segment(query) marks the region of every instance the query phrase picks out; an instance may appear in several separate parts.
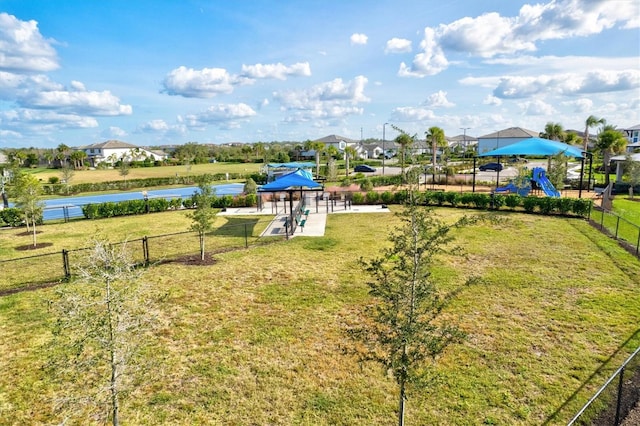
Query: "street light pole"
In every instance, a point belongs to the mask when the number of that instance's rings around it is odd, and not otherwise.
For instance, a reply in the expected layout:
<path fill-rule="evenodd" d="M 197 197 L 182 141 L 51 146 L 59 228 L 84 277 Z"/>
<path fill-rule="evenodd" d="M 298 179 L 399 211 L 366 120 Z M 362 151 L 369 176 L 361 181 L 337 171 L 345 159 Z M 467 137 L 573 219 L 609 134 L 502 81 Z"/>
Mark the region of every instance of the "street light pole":
<path fill-rule="evenodd" d="M 382 171 L 382 175 L 385 175 L 385 162 L 386 156 L 385 139 L 385 135 L 386 125 L 389 123 L 384 123 L 383 126 L 383 158 L 382 167 L 383 165 Z"/>
<path fill-rule="evenodd" d="M 459 128 L 463 130 L 463 142 L 464 150 L 463 157 L 466 158 L 467 148 L 466 134 L 466 130 L 470 129 L 469 127 L 465 127 L 463 128 Z"/>

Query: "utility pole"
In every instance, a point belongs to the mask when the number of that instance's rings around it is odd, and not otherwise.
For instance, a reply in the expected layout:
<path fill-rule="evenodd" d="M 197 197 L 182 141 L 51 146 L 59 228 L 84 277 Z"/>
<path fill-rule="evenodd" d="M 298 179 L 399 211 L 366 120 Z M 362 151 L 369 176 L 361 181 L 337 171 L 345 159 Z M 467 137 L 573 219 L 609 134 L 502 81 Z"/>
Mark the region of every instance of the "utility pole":
<path fill-rule="evenodd" d="M 464 128 L 459 128 L 463 130 L 463 143 L 464 149 L 463 158 L 466 158 L 467 149 L 466 132 L 466 131 L 470 129 L 470 127 L 462 127 Z"/>
<path fill-rule="evenodd" d="M 383 126 L 383 156 L 382 165 L 383 167 L 382 174 L 385 175 L 385 161 L 386 157 L 385 140 L 385 131 L 386 125 L 389 123 L 384 123 Z"/>

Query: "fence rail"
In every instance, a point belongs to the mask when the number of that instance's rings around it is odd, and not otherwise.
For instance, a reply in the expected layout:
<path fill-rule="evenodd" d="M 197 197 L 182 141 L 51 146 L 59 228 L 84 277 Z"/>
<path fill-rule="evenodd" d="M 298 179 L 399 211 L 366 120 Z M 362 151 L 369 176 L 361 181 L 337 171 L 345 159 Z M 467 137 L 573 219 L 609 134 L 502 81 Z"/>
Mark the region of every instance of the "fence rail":
<path fill-rule="evenodd" d="M 0 268 L 3 272 L 3 279 L 0 285 L 0 295 L 15 293 L 29 288 L 62 282 L 77 274 L 78 268 L 82 265 L 90 249 L 86 248 L 64 249 L 58 252 L 4 260 L 0 260 Z M 180 260 L 200 253 L 199 239 L 197 233 L 188 231 L 176 233 L 151 236 L 113 243 L 114 244 L 126 244 L 130 257 L 137 265 L 144 266 L 155 263 Z M 236 224 L 227 224 L 213 230 L 206 235 L 206 252 L 212 254 L 243 249 L 285 239 L 287 235 L 261 237 L 262 225 L 268 226 L 269 220 L 259 220 Z"/>
<path fill-rule="evenodd" d="M 609 377 L 604 384 L 567 425 L 607 425 L 618 426 L 629 414 L 640 400 L 640 388 L 637 383 L 640 379 L 640 347 L 638 347 L 614 374 Z"/>

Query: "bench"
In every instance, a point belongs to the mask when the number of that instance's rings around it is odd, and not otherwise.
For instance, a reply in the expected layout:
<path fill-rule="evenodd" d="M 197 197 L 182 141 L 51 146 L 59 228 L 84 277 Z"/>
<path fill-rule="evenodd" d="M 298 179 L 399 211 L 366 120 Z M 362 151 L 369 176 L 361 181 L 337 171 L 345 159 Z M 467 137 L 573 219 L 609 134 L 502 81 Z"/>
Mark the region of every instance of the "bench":
<path fill-rule="evenodd" d="M 308 216 L 310 212 L 309 208 L 308 210 L 307 208 L 304 212 L 305 218 L 308 218 Z"/>
<path fill-rule="evenodd" d="M 302 219 L 302 220 L 298 217 L 296 217 L 295 220 L 297 224 L 302 230 L 302 232 L 304 231 L 304 227 L 306 222 L 306 219 Z"/>

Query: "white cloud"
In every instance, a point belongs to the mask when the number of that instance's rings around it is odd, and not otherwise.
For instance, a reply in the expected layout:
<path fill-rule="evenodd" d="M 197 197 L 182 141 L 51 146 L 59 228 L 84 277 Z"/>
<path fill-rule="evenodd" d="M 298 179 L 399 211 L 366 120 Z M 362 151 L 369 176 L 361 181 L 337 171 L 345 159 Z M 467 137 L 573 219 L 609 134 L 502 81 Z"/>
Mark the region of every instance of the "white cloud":
<path fill-rule="evenodd" d="M 185 115 L 184 120 L 189 128 L 197 129 L 201 129 L 210 124 L 216 124 L 220 126 L 232 126 L 231 129 L 236 127 L 235 121 L 242 119 L 247 119 L 257 114 L 250 106 L 243 103 L 237 104 L 220 104 L 211 106 L 204 111 L 194 114 Z"/>
<path fill-rule="evenodd" d="M 53 40 L 47 40 L 40 34 L 37 22 L 33 20 L 27 21 L 21 21 L 14 16 L 6 13 L 0 13 L 0 70 L 24 72 L 42 72 L 56 70 L 59 66 L 56 50 L 51 45 Z"/>
<path fill-rule="evenodd" d="M 53 91 L 32 92 L 21 98 L 19 102 L 22 106 L 30 108 L 53 109 L 63 112 L 85 115 L 100 115 L 107 116 L 132 115 L 132 109 L 131 105 L 125 105 L 121 104 L 119 98 L 113 95 L 108 91 L 96 92 L 98 91 L 71 91 L 57 90 Z"/>
<path fill-rule="evenodd" d="M 435 118 L 435 114 L 430 110 L 422 108 L 408 107 L 400 107 L 393 109 L 391 115 L 391 121 L 398 122 L 409 122 L 418 121 L 431 120 Z"/>
<path fill-rule="evenodd" d="M 593 108 L 593 101 L 589 99 L 585 98 L 575 100 L 562 102 L 562 105 L 573 107 L 573 112 L 578 113 L 583 113 L 591 111 Z"/>
<path fill-rule="evenodd" d="M 412 43 L 410 40 L 398 38 L 392 38 L 386 42 L 385 53 L 407 53 L 412 51 Z"/>
<path fill-rule="evenodd" d="M 447 92 L 443 91 L 438 91 L 428 96 L 425 102 L 424 101 L 424 106 L 431 108 L 442 107 L 453 107 L 456 105 L 447 99 Z"/>
<path fill-rule="evenodd" d="M 432 28 L 426 27 L 424 37 L 420 45 L 423 52 L 415 56 L 410 68 L 403 61 L 397 74 L 402 77 L 423 77 L 437 74 L 447 68 L 449 64 L 442 50 L 435 39 L 435 34 Z"/>
<path fill-rule="evenodd" d="M 116 126 L 110 126 L 106 135 L 107 137 L 114 138 L 121 138 L 127 136 L 127 132 L 121 128 Z"/>
<path fill-rule="evenodd" d="M 305 90 L 294 90 L 279 92 L 274 92 L 273 96 L 282 106 L 285 111 L 289 111 L 290 115 L 285 121 L 306 121 L 319 118 L 333 118 L 356 114 L 362 114 L 363 110 L 357 105 L 371 100 L 363 94 L 368 80 L 363 76 L 357 76 L 351 81 L 346 83 L 340 78 L 313 86 Z"/>
<path fill-rule="evenodd" d="M 500 55 L 509 55 L 517 53 L 535 51 L 540 41 L 590 36 L 618 25 L 624 28 L 637 28 L 640 24 L 640 9 L 636 1 L 588 0 L 552 0 L 545 4 L 524 5 L 517 16 L 505 17 L 495 12 L 483 14 L 474 18 L 466 17 L 447 24 L 441 24 L 436 28 L 426 27 L 421 45 L 424 52 L 415 56 L 411 68 L 402 62 L 398 75 L 420 77 L 437 74 L 447 68 L 449 63 L 443 51 L 463 52 L 476 57 L 490 58 Z"/>
<path fill-rule="evenodd" d="M 159 119 L 150 120 L 137 127 L 135 133 L 143 133 L 160 135 L 164 136 L 166 135 L 181 136 L 186 134 L 186 126 L 180 122 L 182 118 L 178 117 L 178 124 L 170 125 L 163 120 Z"/>
<path fill-rule="evenodd" d="M 558 112 L 551 106 L 553 105 L 548 104 L 543 101 L 539 100 L 534 100 L 521 103 L 519 105 L 521 109 L 525 115 L 534 116 L 550 116 Z"/>
<path fill-rule="evenodd" d="M 549 75 L 527 76 L 507 76 L 501 77 L 499 82 L 494 89 L 494 96 L 501 98 L 523 98 L 547 92 L 553 92 L 568 95 L 634 90 L 640 89 L 640 70 L 611 71 L 607 70 L 592 70 L 582 74 L 572 73 Z"/>
<path fill-rule="evenodd" d="M 368 39 L 367 35 L 360 33 L 355 33 L 351 35 L 350 39 L 351 45 L 366 45 L 368 40 Z"/>
<path fill-rule="evenodd" d="M 171 71 L 165 78 L 163 82 L 164 89 L 163 91 L 170 95 L 177 95 L 185 97 L 206 98 L 210 98 L 220 94 L 227 94 L 232 93 L 235 85 L 251 84 L 253 80 L 242 77 L 232 76 L 224 68 L 204 68 L 200 70 L 196 70 L 182 66 Z"/>
<path fill-rule="evenodd" d="M 488 105 L 499 106 L 502 104 L 502 100 L 501 99 L 491 95 L 487 95 L 483 101 L 483 104 Z"/>
<path fill-rule="evenodd" d="M 18 109 L 0 112 L 0 126 L 7 129 L 16 130 L 23 134 L 27 133 L 38 134 L 49 133 L 64 129 L 91 128 L 98 127 L 98 123 L 94 118 L 72 114 L 62 114 L 54 111 L 23 109 Z"/>
<path fill-rule="evenodd" d="M 249 78 L 260 79 L 265 79 L 270 78 L 282 80 L 286 80 L 290 76 L 311 76 L 311 71 L 310 64 L 307 62 L 303 62 L 287 66 L 281 63 L 273 64 L 242 65 L 242 75 Z"/>

